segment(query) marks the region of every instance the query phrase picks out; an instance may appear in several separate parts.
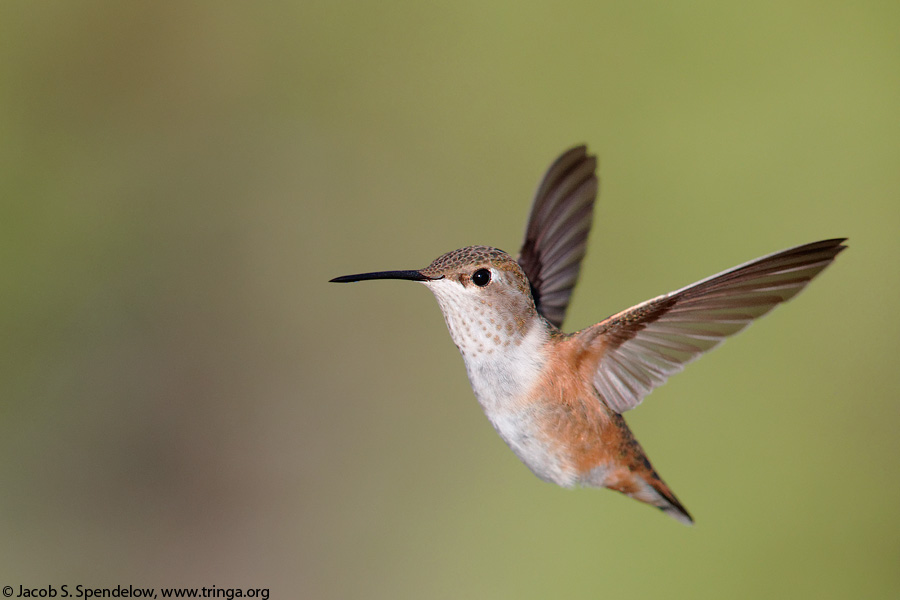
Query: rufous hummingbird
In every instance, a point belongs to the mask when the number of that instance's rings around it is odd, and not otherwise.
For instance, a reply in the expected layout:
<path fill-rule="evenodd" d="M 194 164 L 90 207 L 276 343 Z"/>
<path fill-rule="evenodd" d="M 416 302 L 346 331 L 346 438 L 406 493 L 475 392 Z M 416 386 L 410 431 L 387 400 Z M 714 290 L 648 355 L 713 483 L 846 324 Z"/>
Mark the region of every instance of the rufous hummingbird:
<path fill-rule="evenodd" d="M 333 283 L 378 279 L 401 279 L 421 282 L 433 292 L 442 311 L 451 336 L 462 355 L 476 397 L 499 435 L 538 478 L 567 488 L 578 485 L 609 488 L 655 506 L 686 525 L 694 520 L 654 469 L 621 415 L 687 364 L 800 291 L 844 249 L 844 239 L 831 239 L 799 246 L 765 256 L 629 308 L 576 333 L 564 334 L 560 329 L 586 249 L 598 187 L 595 158 L 582 145 L 563 153 L 549 168 L 536 192 L 518 259 L 494 247 L 472 246 L 445 253 L 424 269 L 368 273 L 334 278 Z"/>

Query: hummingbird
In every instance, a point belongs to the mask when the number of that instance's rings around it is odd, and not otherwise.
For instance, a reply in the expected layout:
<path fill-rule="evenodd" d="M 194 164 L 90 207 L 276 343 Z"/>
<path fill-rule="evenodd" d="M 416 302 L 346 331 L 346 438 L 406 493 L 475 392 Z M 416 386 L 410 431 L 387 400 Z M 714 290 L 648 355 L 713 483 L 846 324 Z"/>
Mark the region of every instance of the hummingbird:
<path fill-rule="evenodd" d="M 408 280 L 423 283 L 436 297 L 452 339 L 462 355 L 475 396 L 496 432 L 538 478 L 565 487 L 606 487 L 656 507 L 687 526 L 693 518 L 651 464 L 622 415 L 640 404 L 646 395 L 687 364 L 799 292 L 846 248 L 844 237 L 805 244 L 764 256 L 632 307 L 572 334 L 560 330 L 585 254 L 599 184 L 596 159 L 583 144 L 566 151 L 548 168 L 534 196 L 523 243 L 516 258 L 492 246 L 470 246 L 444 253 L 424 269 L 374 272 L 332 278 L 341 283 L 380 279 Z"/>

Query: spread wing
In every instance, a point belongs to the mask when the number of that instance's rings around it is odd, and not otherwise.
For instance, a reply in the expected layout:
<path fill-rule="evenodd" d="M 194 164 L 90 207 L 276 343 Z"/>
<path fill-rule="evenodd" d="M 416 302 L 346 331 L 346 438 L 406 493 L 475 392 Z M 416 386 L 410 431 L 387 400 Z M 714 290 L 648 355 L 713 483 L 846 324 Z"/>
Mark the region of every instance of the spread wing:
<path fill-rule="evenodd" d="M 558 327 L 562 325 L 571 294 L 578 277 L 593 217 L 593 206 L 598 190 L 598 180 L 595 174 L 596 158 L 587 154 L 586 146 L 578 146 L 562 154 L 548 169 L 536 192 L 528 222 L 524 241 L 517 260 L 530 282 L 537 310 L 549 321 Z"/>
<path fill-rule="evenodd" d="M 599 360 L 594 377 L 595 388 L 611 408 L 621 413 L 636 407 L 648 393 L 687 364 L 783 302 L 797 294 L 845 248 L 843 239 L 830 239 L 792 248 L 760 258 L 628 309 L 576 334 L 583 337 Z"/>

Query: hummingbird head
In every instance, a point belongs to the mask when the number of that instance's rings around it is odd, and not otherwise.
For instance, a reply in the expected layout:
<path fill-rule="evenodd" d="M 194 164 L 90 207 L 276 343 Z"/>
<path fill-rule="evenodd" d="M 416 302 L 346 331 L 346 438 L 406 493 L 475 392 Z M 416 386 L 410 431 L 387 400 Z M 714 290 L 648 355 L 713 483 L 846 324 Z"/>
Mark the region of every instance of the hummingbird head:
<path fill-rule="evenodd" d="M 455 344 L 466 357 L 492 353 L 496 349 L 520 343 L 538 317 L 529 282 L 518 262 L 502 250 L 485 246 L 470 246 L 449 252 L 437 258 L 427 267 L 421 270 L 377 272 L 334 278 L 332 282 L 348 282 L 372 279 L 404 279 L 423 282 L 435 295 Z"/>

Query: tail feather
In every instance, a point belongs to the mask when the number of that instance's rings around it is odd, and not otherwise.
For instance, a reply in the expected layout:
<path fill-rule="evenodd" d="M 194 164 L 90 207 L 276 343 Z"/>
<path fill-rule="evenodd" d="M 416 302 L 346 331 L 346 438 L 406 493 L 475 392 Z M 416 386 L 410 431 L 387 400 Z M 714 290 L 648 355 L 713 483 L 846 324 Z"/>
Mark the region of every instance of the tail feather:
<path fill-rule="evenodd" d="M 690 514 L 677 498 L 672 491 L 653 469 L 650 471 L 649 476 L 645 475 L 644 481 L 652 491 L 652 495 L 656 497 L 651 499 L 650 503 L 657 507 L 665 513 L 682 523 L 689 526 L 693 524 L 693 519 Z"/>
<path fill-rule="evenodd" d="M 693 525 L 693 519 L 688 511 L 680 502 L 668 486 L 659 477 L 654 470 L 640 478 L 642 490 L 637 493 L 625 493 L 631 497 L 655 506 L 668 515 L 688 526 Z"/>
<path fill-rule="evenodd" d="M 589 485 L 603 486 L 622 493 L 634 499 L 653 505 L 685 525 L 693 525 L 693 519 L 671 490 L 656 472 L 640 445 L 634 437 L 621 415 L 608 413 L 613 425 L 608 431 L 606 443 L 617 451 L 613 461 L 593 467 L 583 481 Z"/>
<path fill-rule="evenodd" d="M 693 518 L 662 480 L 657 478 L 653 487 L 659 494 L 664 503 L 662 504 L 655 504 L 660 510 L 684 524 L 690 526 L 694 523 Z"/>
<path fill-rule="evenodd" d="M 680 502 L 671 490 L 652 469 L 647 461 L 647 468 L 642 470 L 622 468 L 604 472 L 604 480 L 600 485 L 619 492 L 629 497 L 656 507 L 685 525 L 693 525 L 693 519 L 687 510 Z"/>
<path fill-rule="evenodd" d="M 659 507 L 662 511 L 687 526 L 692 526 L 694 522 L 690 514 L 681 506 L 669 505 L 671 506 Z"/>

